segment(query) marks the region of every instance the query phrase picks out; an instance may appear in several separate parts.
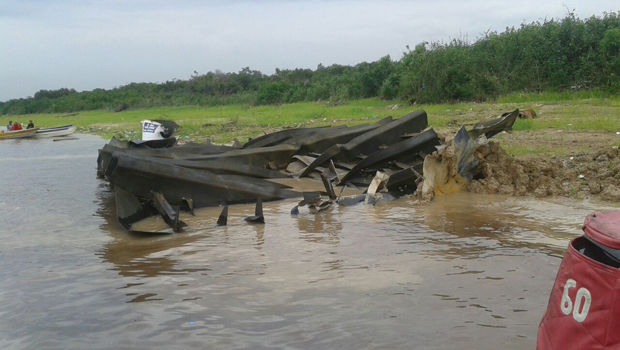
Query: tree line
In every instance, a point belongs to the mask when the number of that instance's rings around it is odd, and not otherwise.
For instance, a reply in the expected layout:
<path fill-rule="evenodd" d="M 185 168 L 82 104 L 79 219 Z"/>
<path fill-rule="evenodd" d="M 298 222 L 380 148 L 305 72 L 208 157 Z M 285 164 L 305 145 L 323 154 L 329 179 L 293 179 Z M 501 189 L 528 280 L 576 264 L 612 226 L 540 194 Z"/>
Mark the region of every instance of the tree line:
<path fill-rule="evenodd" d="M 487 32 L 475 41 L 460 38 L 444 41 L 420 43 L 412 49 L 408 47 L 399 60 L 392 60 L 389 55 L 370 63 L 365 62 L 352 66 L 343 65 L 319 66 L 315 69 L 276 69 L 275 74 L 267 75 L 247 67 L 233 74 L 217 71 L 204 74 L 196 72 L 187 80 L 175 80 L 162 83 L 133 83 L 109 90 L 101 89 L 79 92 L 73 89 L 41 90 L 31 97 L 0 102 L 0 114 L 60 113 L 99 109 L 115 109 L 121 106 L 132 108 L 191 105 L 213 106 L 231 104 L 264 105 L 311 101 L 341 101 L 375 97 L 383 99 L 406 99 L 412 102 L 431 103 L 462 101 L 483 101 L 501 95 L 517 92 L 561 91 L 571 89 L 597 89 L 620 93 L 620 13 L 611 12 L 582 19 L 569 12 L 564 18 L 525 23 L 517 28 L 512 27 L 500 32 Z"/>

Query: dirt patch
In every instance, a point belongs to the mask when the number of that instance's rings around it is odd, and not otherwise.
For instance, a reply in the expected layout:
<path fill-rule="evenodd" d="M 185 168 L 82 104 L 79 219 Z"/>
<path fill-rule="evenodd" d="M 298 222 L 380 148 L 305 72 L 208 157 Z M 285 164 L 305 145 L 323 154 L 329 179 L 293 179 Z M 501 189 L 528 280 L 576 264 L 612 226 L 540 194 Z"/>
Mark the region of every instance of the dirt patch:
<path fill-rule="evenodd" d="M 614 201 L 620 200 L 620 156 L 617 148 L 610 148 L 574 156 L 546 158 L 536 157 L 518 159 L 507 154 L 497 142 L 491 142 L 476 149 L 475 157 L 480 161 L 475 179 L 468 184 L 467 190 L 478 193 L 523 195 L 533 195 L 537 197 L 558 196 L 567 196 L 579 198 L 598 196 L 603 200 Z"/>
<path fill-rule="evenodd" d="M 586 153 L 595 153 L 600 150 L 606 149 L 610 149 L 615 145 L 620 144 L 620 136 L 612 132 L 594 132 L 546 129 L 544 130 L 514 131 L 513 134 L 503 133 L 494 137 L 494 141 L 499 141 L 504 149 L 511 153 L 520 157 L 543 156 L 558 156 L 569 155 L 571 156 L 582 155 Z"/>

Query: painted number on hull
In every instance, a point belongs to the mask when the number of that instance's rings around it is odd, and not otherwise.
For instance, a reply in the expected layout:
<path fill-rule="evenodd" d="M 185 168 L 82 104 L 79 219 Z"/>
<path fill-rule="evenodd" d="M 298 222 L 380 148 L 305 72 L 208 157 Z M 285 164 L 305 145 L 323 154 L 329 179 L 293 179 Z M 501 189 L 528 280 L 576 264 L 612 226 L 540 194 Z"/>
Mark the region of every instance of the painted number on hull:
<path fill-rule="evenodd" d="M 561 309 L 564 314 L 568 315 L 572 312 L 573 318 L 578 322 L 583 322 L 586 318 L 588 314 L 591 303 L 591 294 L 589 290 L 583 287 L 579 288 L 577 292 L 574 304 L 568 294 L 569 293 L 569 289 L 577 286 L 576 281 L 572 279 L 568 279 L 565 284 L 562 296 L 561 303 Z"/>

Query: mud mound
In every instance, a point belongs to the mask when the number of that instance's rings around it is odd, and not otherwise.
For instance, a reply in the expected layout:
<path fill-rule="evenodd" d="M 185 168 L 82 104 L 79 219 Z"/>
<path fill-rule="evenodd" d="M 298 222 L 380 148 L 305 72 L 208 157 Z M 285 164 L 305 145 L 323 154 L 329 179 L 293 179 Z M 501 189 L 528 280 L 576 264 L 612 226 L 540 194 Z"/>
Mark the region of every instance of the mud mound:
<path fill-rule="evenodd" d="M 543 159 L 539 158 L 517 159 L 507 154 L 497 142 L 490 142 L 476 149 L 475 156 L 480 162 L 474 178 L 467 186 L 467 190 L 478 193 L 523 195 L 533 195 L 537 197 L 558 196 L 566 196 L 584 198 L 599 194 L 601 199 L 611 201 L 620 201 L 620 158 L 618 149 L 603 150 L 595 153 L 563 158 Z"/>

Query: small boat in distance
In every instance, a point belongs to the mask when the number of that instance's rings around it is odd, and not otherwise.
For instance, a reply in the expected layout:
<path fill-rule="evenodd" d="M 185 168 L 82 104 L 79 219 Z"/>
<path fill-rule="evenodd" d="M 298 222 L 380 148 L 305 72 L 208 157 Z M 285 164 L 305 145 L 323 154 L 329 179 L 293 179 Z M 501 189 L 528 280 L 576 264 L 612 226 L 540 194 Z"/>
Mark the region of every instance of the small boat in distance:
<path fill-rule="evenodd" d="M 76 131 L 76 127 L 71 124 L 61 126 L 49 128 L 39 128 L 35 135 L 36 138 L 49 137 L 57 137 L 70 135 Z"/>
<path fill-rule="evenodd" d="M 5 131 L 0 131 L 0 139 L 14 139 L 32 137 L 36 134 L 39 129 L 40 128 L 34 128 L 30 129 L 26 129 L 11 131 L 3 130 Z"/>

